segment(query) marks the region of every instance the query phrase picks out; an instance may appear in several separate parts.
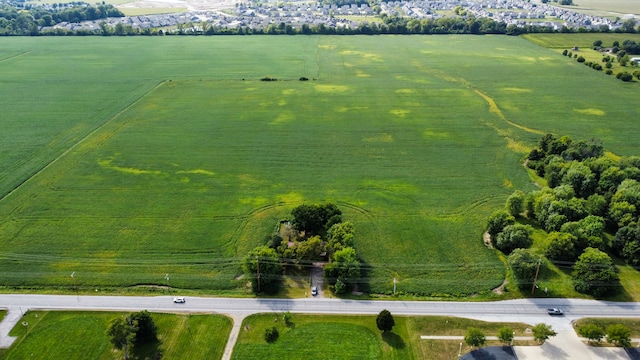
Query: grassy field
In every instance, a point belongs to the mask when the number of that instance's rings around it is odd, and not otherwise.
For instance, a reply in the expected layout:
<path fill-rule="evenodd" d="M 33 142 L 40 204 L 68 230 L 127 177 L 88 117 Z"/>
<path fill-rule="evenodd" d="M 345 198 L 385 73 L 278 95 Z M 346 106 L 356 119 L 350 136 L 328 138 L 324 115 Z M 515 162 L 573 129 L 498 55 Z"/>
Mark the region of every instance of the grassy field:
<path fill-rule="evenodd" d="M 640 15 L 640 9 L 636 0 L 609 0 L 605 1 L 599 0 L 573 0 L 574 6 L 568 6 L 565 8 L 578 12 L 593 15 L 611 18 L 623 17 L 628 14 Z"/>
<path fill-rule="evenodd" d="M 127 314 L 106 312 L 93 312 L 33 311 L 26 314 L 9 335 L 19 337 L 9 350 L 0 350 L 0 359 L 122 359 L 122 351 L 114 351 L 106 332 L 112 319 Z M 153 313 L 152 317 L 158 328 L 159 347 L 164 359 L 221 359 L 232 325 L 231 319 L 220 315 L 182 315 Z M 27 327 L 22 325 L 23 320 L 28 323 Z"/>
<path fill-rule="evenodd" d="M 496 254 L 482 245 L 481 236 L 486 217 L 515 189 L 533 189 L 519 161 L 546 131 L 579 138 L 600 137 L 608 148 L 620 155 L 640 154 L 637 140 L 638 90 L 579 65 L 568 63 L 554 52 L 516 37 L 488 36 L 258 37 L 56 38 L 1 38 L 0 69 L 5 74 L 0 87 L 0 101 L 6 121 L 0 148 L 0 245 L 0 279 L 7 287 L 92 289 L 152 284 L 165 285 L 167 273 L 172 287 L 244 293 L 243 283 L 237 280 L 242 256 L 266 237 L 279 219 L 286 218 L 294 205 L 333 200 L 356 226 L 356 245 L 364 262 L 363 291 L 390 292 L 397 277 L 398 291 L 431 295 L 462 295 L 486 292 L 502 283 L 506 270 Z M 262 82 L 266 75 L 283 81 Z M 312 81 L 297 81 L 303 75 Z"/>
<path fill-rule="evenodd" d="M 319 316 L 292 314 L 293 326 L 287 327 L 282 320 L 281 314 L 262 314 L 246 317 L 233 354 L 233 360 L 256 359 L 309 359 L 414 359 L 435 360 L 455 358 L 459 350 L 459 340 L 444 341 L 436 340 L 421 340 L 420 335 L 451 335 L 464 336 L 469 327 L 478 327 L 488 336 L 496 336 L 500 327 L 507 326 L 513 329 L 517 336 L 526 336 L 525 331 L 528 325 L 516 323 L 490 323 L 466 319 L 446 317 L 406 317 L 394 316 L 395 326 L 391 333 L 382 334 L 375 325 L 375 316 Z M 264 335 L 265 329 L 276 326 L 280 335 L 277 341 L 270 344 L 265 342 Z M 471 350 L 465 343 L 462 349 L 464 354 Z M 497 341 L 489 344 L 497 346 Z"/>

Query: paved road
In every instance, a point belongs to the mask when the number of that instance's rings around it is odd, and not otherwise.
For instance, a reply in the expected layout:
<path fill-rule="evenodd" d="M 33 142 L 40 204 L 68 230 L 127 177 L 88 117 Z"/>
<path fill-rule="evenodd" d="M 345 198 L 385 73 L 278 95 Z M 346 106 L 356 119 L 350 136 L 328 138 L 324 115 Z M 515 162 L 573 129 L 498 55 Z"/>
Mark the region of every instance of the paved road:
<path fill-rule="evenodd" d="M 574 299 L 523 299 L 494 302 L 431 302 L 409 301 L 365 301 L 315 298 L 297 299 L 240 299 L 188 297 L 185 304 L 174 304 L 170 296 L 145 297 L 111 296 L 34 295 L 25 294 L 0 294 L 0 308 L 9 308 L 9 313 L 0 325 L 0 345 L 11 341 L 8 337 L 8 332 L 20 318 L 21 312 L 31 309 L 134 311 L 145 310 L 156 312 L 204 312 L 226 314 L 234 318 L 236 333 L 232 332 L 229 343 L 229 348 L 225 355 L 230 353 L 239 328 L 239 321 L 247 315 L 252 313 L 289 311 L 293 313 L 375 314 L 385 308 L 395 315 L 443 315 L 463 317 L 489 321 L 521 322 L 531 324 L 544 322 L 553 326 L 554 330 L 572 332 L 571 321 L 583 317 L 640 317 L 640 303 L 619 303 Z M 550 317 L 546 312 L 547 307 L 558 307 L 564 310 L 565 316 Z M 566 360 L 572 357 L 562 356 Z"/>

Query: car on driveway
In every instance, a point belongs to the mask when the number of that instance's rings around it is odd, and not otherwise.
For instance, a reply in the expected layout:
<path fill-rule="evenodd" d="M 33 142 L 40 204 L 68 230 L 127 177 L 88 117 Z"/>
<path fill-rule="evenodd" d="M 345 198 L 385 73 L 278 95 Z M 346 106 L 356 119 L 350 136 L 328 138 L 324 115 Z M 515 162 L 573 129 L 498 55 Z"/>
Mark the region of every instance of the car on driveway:
<path fill-rule="evenodd" d="M 563 315 L 563 311 L 561 309 L 557 308 L 548 308 L 547 311 L 549 315 Z"/>
<path fill-rule="evenodd" d="M 185 303 L 186 301 L 187 300 L 183 297 L 175 297 L 174 299 L 173 297 L 173 302 L 176 303 Z"/>
<path fill-rule="evenodd" d="M 317 287 L 315 286 L 313 286 L 311 292 L 312 296 L 316 296 L 318 293 Z"/>

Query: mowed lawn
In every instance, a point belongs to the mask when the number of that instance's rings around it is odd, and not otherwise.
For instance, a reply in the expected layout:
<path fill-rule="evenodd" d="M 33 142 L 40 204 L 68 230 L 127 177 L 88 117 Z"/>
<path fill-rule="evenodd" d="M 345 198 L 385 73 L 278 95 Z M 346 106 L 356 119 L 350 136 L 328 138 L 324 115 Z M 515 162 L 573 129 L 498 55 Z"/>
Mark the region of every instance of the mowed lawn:
<path fill-rule="evenodd" d="M 505 269 L 495 253 L 482 245 L 481 236 L 485 220 L 516 189 L 529 190 L 533 188 L 519 162 L 544 132 L 567 134 L 575 138 L 601 137 L 606 147 L 621 155 L 640 154 L 634 119 L 638 116 L 637 88 L 624 87 L 614 79 L 596 76 L 585 67 L 566 63 L 560 55 L 519 38 L 499 36 L 443 36 L 263 37 L 8 39 L 0 55 L 0 68 L 12 66 L 13 82 L 33 96 L 21 101 L 3 82 L 0 92 L 21 104 L 8 133 L 15 145 L 2 143 L 1 167 L 18 171 L 13 188 L 31 174 L 43 170 L 0 202 L 0 277 L 5 285 L 92 288 L 165 283 L 169 273 L 171 287 L 224 290 L 242 289 L 240 262 L 246 251 L 262 243 L 280 219 L 287 218 L 292 208 L 303 203 L 334 201 L 357 227 L 356 246 L 364 262 L 363 291 L 390 292 L 396 276 L 400 292 L 463 295 L 488 291 L 503 281 Z M 39 99 L 44 78 L 49 99 Z M 43 108 L 39 114 L 29 111 L 31 102 Z M 264 75 L 282 80 L 273 82 L 259 81 Z"/>
<path fill-rule="evenodd" d="M 395 325 L 390 333 L 382 333 L 376 328 L 376 316 L 363 316 L 313 315 L 291 314 L 291 325 L 287 326 L 283 320 L 282 314 L 255 314 L 245 319 L 232 356 L 232 360 L 265 359 L 333 359 L 337 360 L 354 359 L 397 359 L 407 360 L 416 359 L 441 360 L 455 358 L 460 350 L 464 354 L 474 349 L 465 344 L 460 348 L 460 340 L 443 340 L 421 339 L 421 335 L 456 336 L 464 336 L 469 327 L 479 328 L 487 336 L 496 336 L 501 327 L 509 327 L 515 332 L 515 336 L 531 336 L 525 332 L 531 326 L 521 323 L 492 323 L 462 318 L 429 316 L 394 316 Z M 265 330 L 275 326 L 279 334 L 277 341 L 268 344 L 264 338 Z M 489 341 L 486 345 L 499 345 L 498 341 Z M 529 345 L 528 341 L 515 345 Z"/>
<path fill-rule="evenodd" d="M 94 312 L 38 311 L 27 313 L 9 335 L 18 337 L 11 348 L 0 352 L 0 360 L 19 359 L 123 359 L 122 351 L 115 350 L 107 333 L 111 321 L 118 317 L 126 317 L 128 313 Z M 158 328 L 159 343 L 156 348 L 162 353 L 162 359 L 221 359 L 232 325 L 232 319 L 219 315 L 192 315 L 152 313 L 151 317 Z M 146 349 L 147 352 L 139 352 L 137 356 L 149 356 L 156 352 L 155 349 Z M 27 322 L 26 327 L 21 324 Z"/>

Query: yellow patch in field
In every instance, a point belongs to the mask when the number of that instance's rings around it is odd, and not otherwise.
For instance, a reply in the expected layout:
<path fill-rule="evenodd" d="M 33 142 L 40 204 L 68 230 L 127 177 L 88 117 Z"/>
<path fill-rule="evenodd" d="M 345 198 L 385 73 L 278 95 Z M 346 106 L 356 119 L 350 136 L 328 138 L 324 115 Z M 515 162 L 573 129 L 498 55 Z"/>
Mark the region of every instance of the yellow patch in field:
<path fill-rule="evenodd" d="M 368 142 L 380 142 L 389 143 L 394 141 L 393 137 L 389 134 L 387 133 L 384 133 L 376 135 L 369 137 L 363 138 L 363 141 Z"/>
<path fill-rule="evenodd" d="M 386 192 L 391 192 L 409 194 L 414 193 L 419 190 L 415 185 L 396 181 L 386 181 L 370 180 L 366 180 L 362 182 L 362 186 L 367 189 L 374 190 L 383 190 Z"/>
<path fill-rule="evenodd" d="M 350 87 L 343 85 L 337 85 L 324 84 L 320 85 L 316 85 L 315 87 L 316 91 L 324 93 L 343 93 L 348 91 Z"/>
<path fill-rule="evenodd" d="M 518 59 L 523 61 L 534 62 L 536 61 L 536 58 L 528 56 L 519 56 Z"/>
<path fill-rule="evenodd" d="M 287 104 L 286 100 L 282 99 L 278 101 L 278 106 L 283 106 Z"/>
<path fill-rule="evenodd" d="M 403 81 L 407 81 L 415 83 L 424 84 L 430 83 L 429 82 L 429 81 L 425 79 L 413 78 L 403 75 L 398 75 L 394 77 L 396 78 L 395 79 Z"/>
<path fill-rule="evenodd" d="M 425 55 L 436 53 L 434 51 L 426 50 L 420 50 L 421 55 L 422 54 L 426 54 Z"/>
<path fill-rule="evenodd" d="M 239 199 L 239 202 L 244 205 L 250 205 L 258 207 L 266 205 L 269 203 L 269 199 L 268 199 L 264 197 L 252 197 L 248 198 L 243 198 Z"/>
<path fill-rule="evenodd" d="M 185 170 L 177 171 L 176 174 L 197 174 L 214 176 L 216 174 L 213 172 L 208 170 L 202 169 L 196 169 L 192 170 Z"/>
<path fill-rule="evenodd" d="M 98 161 L 98 164 L 103 167 L 112 170 L 118 171 L 124 173 L 138 175 L 148 174 L 155 175 L 161 175 L 165 173 L 159 170 L 147 170 L 128 167 L 123 167 L 115 165 L 112 165 L 112 159 L 107 160 L 102 160 Z"/>
<path fill-rule="evenodd" d="M 435 138 L 442 139 L 447 138 L 451 135 L 449 133 L 445 132 L 439 132 L 431 130 L 426 130 L 423 132 L 423 136 L 426 138 Z"/>
<path fill-rule="evenodd" d="M 295 192 L 291 192 L 286 194 L 278 195 L 277 198 L 279 202 L 283 202 L 289 204 L 300 204 L 304 202 L 304 197 L 299 193 Z"/>
<path fill-rule="evenodd" d="M 356 65 L 346 62 L 344 62 L 343 65 L 345 67 L 350 68 L 355 66 Z"/>
<path fill-rule="evenodd" d="M 513 151 L 520 153 L 527 154 L 531 152 L 532 148 L 520 142 L 516 141 L 511 138 L 507 137 L 507 148 L 508 148 Z"/>
<path fill-rule="evenodd" d="M 186 177 L 182 177 L 179 179 L 180 183 L 181 183 L 185 184 L 190 182 L 190 178 Z"/>
<path fill-rule="evenodd" d="M 498 47 L 496 48 L 495 49 L 495 50 L 504 51 L 508 50 L 505 48 Z"/>
<path fill-rule="evenodd" d="M 369 77 L 370 75 L 359 70 L 356 71 L 356 76 L 359 77 Z"/>
<path fill-rule="evenodd" d="M 397 116 L 402 117 L 410 113 L 410 110 L 402 109 L 392 109 L 394 110 L 390 110 L 390 113 Z"/>
<path fill-rule="evenodd" d="M 574 109 L 574 111 L 579 113 L 582 114 L 588 115 L 603 116 L 605 115 L 605 111 L 604 111 L 600 109 L 592 108 L 589 108 L 585 109 Z"/>
<path fill-rule="evenodd" d="M 369 108 L 365 106 L 356 106 L 352 107 L 340 106 L 334 109 L 338 112 L 339 112 L 343 113 L 348 111 L 357 110 L 365 110 Z"/>
<path fill-rule="evenodd" d="M 246 88 L 245 91 L 254 91 L 258 89 L 257 87 L 248 87 L 250 88 Z"/>
<path fill-rule="evenodd" d="M 378 54 L 371 53 L 367 53 L 359 51 L 346 50 L 341 52 L 340 51 L 340 55 L 350 55 L 359 56 L 365 58 L 365 59 L 377 62 L 382 62 L 382 60 Z"/>
<path fill-rule="evenodd" d="M 508 188 L 512 188 L 513 186 L 512 182 L 508 179 L 504 179 L 503 184 L 504 187 Z"/>
<path fill-rule="evenodd" d="M 296 89 L 286 89 L 282 91 L 282 94 L 285 95 L 291 95 L 296 93 L 299 91 Z"/>
<path fill-rule="evenodd" d="M 319 45 L 318 47 L 321 49 L 335 49 L 336 47 L 336 45 L 332 45 L 329 44 L 325 45 Z"/>
<path fill-rule="evenodd" d="M 416 92 L 416 90 L 415 89 L 411 89 L 405 88 L 403 89 L 398 89 L 394 92 L 401 94 L 412 94 Z"/>
<path fill-rule="evenodd" d="M 505 92 L 518 93 L 530 93 L 533 91 L 530 89 L 521 88 L 511 87 L 508 87 L 500 89 Z"/>
<path fill-rule="evenodd" d="M 290 111 L 286 111 L 281 113 L 269 124 L 274 125 L 291 122 L 291 121 L 295 120 L 295 115 Z"/>
<path fill-rule="evenodd" d="M 555 58 L 549 57 L 538 57 L 538 61 L 549 61 L 554 59 Z"/>

